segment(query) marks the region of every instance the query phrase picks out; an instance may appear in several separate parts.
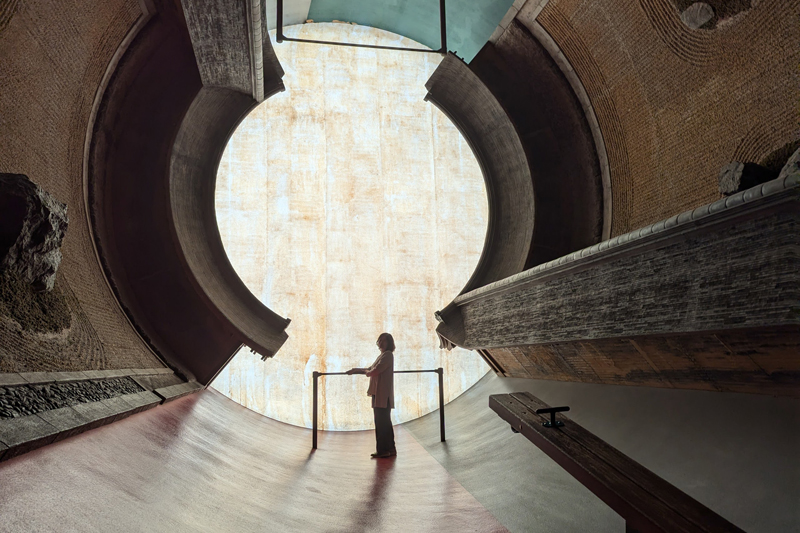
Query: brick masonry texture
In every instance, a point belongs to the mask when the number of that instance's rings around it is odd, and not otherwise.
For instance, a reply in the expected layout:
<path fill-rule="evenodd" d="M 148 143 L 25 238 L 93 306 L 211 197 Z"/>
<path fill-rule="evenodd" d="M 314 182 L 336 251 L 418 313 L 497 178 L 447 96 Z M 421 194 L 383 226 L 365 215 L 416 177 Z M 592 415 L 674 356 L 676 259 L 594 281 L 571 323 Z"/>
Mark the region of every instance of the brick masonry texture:
<path fill-rule="evenodd" d="M 800 36 L 800 3 L 796 0 L 766 0 L 710 30 L 691 30 L 681 23 L 679 13 L 669 0 L 612 0 L 598 3 L 574 0 L 550 0 L 536 19 L 553 38 L 574 67 L 592 101 L 608 152 L 613 195 L 612 235 L 618 235 L 716 199 L 718 170 L 731 160 L 758 162 L 797 137 L 797 102 L 800 95 L 800 47 L 796 46 Z M 524 25 L 526 12 L 523 8 L 518 18 Z"/>
<path fill-rule="evenodd" d="M 84 143 L 92 104 L 106 68 L 116 50 L 141 13 L 139 3 L 134 0 L 112 0 L 107 2 L 20 2 L 9 19 L 0 28 L 0 124 L 6 133 L 0 146 L 0 172 L 23 173 L 69 207 L 70 226 L 62 246 L 63 258 L 57 282 L 68 295 L 73 316 L 72 328 L 60 338 L 23 333 L 5 318 L 0 319 L 0 371 L 105 369 L 161 366 L 159 362 L 131 328 L 107 286 L 93 249 L 85 212 L 82 173 Z"/>
<path fill-rule="evenodd" d="M 798 227 L 800 216 L 795 212 L 776 214 L 703 233 L 691 233 L 685 240 L 633 256 L 619 258 L 561 278 L 547 280 L 513 291 L 475 300 L 462 306 L 466 335 L 465 346 L 483 348 L 514 346 L 620 337 L 800 324 L 798 312 L 800 297 L 800 267 Z"/>

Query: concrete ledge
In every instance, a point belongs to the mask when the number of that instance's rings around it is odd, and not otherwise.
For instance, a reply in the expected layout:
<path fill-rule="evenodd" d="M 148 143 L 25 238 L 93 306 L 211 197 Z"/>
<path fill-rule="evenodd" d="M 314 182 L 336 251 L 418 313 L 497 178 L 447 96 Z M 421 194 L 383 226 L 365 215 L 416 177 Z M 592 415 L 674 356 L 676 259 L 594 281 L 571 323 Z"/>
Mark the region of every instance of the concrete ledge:
<path fill-rule="evenodd" d="M 95 402 L 81 404 L 43 412 L 38 414 L 19 418 L 0 420 L 0 461 L 19 455 L 43 446 L 104 425 L 159 405 L 164 398 L 150 392 L 140 392 Z M 173 399 L 189 393 L 201 387 L 195 383 L 196 387 L 184 387 L 180 390 L 175 390 L 175 395 Z"/>
<path fill-rule="evenodd" d="M 90 379 L 109 379 L 113 378 L 126 377 L 134 373 L 129 369 L 116 369 L 114 370 L 107 370 L 85 371 L 84 374 Z"/>
<path fill-rule="evenodd" d="M 59 433 L 58 429 L 37 415 L 3 420 L 0 424 L 0 442 L 8 448 L 3 456 L 4 460 L 54 442 Z"/>
<path fill-rule="evenodd" d="M 44 420 L 54 427 L 59 431 L 54 441 L 59 441 L 84 431 L 83 426 L 89 424 L 92 420 L 71 407 L 65 407 L 63 408 L 47 411 L 34 415 Z M 4 423 L 0 421 L 0 426 Z"/>
<path fill-rule="evenodd" d="M 0 386 L 13 386 L 27 384 L 28 382 L 18 373 L 0 373 Z"/>
<path fill-rule="evenodd" d="M 133 369 L 131 374 L 140 375 L 152 375 L 169 374 L 173 373 L 172 369 L 165 367 L 161 368 L 147 369 Z"/>
<path fill-rule="evenodd" d="M 128 406 L 115 401 L 103 400 L 101 401 L 74 405 L 72 408 L 85 418 L 89 419 L 85 429 L 92 429 L 114 421 L 120 413 L 120 407 L 127 408 Z"/>
<path fill-rule="evenodd" d="M 24 372 L 18 374 L 24 379 L 26 384 L 34 384 L 60 382 L 79 381 L 88 379 L 83 372 Z"/>
<path fill-rule="evenodd" d="M 194 381 L 184 383 L 158 389 L 153 392 L 164 400 L 160 403 L 163 403 L 174 400 L 195 392 L 203 388 L 203 385 Z"/>
<path fill-rule="evenodd" d="M 150 375 L 148 376 L 142 375 L 130 378 L 146 391 L 152 391 L 156 389 L 183 383 L 185 380 L 174 374 L 162 374 L 158 375 Z"/>
<path fill-rule="evenodd" d="M 42 384 L 62 382 L 69 382 L 100 379 L 109 379 L 123 377 L 156 375 L 173 374 L 172 369 L 164 367 L 159 368 L 139 369 L 90 370 L 84 371 L 49 372 L 0 373 L 0 386 L 13 386 L 31 384 Z"/>
<path fill-rule="evenodd" d="M 136 394 L 132 394 L 119 397 L 122 401 L 127 403 L 133 410 L 130 414 L 134 414 L 154 407 L 160 404 L 163 399 L 150 391 L 147 391 Z"/>

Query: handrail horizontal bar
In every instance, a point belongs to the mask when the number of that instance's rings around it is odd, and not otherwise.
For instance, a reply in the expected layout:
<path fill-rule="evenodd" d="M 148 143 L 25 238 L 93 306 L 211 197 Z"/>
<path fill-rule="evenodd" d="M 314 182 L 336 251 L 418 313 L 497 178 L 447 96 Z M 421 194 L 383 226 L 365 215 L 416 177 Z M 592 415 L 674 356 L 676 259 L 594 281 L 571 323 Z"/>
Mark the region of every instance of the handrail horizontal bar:
<path fill-rule="evenodd" d="M 414 52 L 432 53 L 443 54 L 442 50 L 437 50 L 414 48 L 399 47 L 378 45 L 361 44 L 353 43 L 337 42 L 321 40 L 304 39 L 288 37 L 283 34 L 278 42 L 286 41 L 306 43 L 327 45 L 355 47 L 377 49 Z"/>
<path fill-rule="evenodd" d="M 438 369 L 433 369 L 431 370 L 407 370 L 393 371 L 394 374 L 405 373 L 438 373 Z M 340 375 L 363 375 L 361 374 L 349 374 L 346 372 L 327 372 L 325 373 L 321 372 L 317 372 L 317 376 Z"/>
<path fill-rule="evenodd" d="M 440 367 L 436 369 L 403 370 L 397 371 L 393 371 L 393 373 L 438 373 L 439 412 L 440 426 L 440 438 L 441 442 L 445 442 L 445 426 L 444 403 L 444 369 Z M 312 450 L 317 450 L 318 416 L 318 384 L 320 376 L 335 375 L 365 375 L 361 373 L 355 374 L 348 374 L 348 372 L 321 372 L 313 371 L 313 405 L 312 418 L 313 422 L 312 433 Z"/>

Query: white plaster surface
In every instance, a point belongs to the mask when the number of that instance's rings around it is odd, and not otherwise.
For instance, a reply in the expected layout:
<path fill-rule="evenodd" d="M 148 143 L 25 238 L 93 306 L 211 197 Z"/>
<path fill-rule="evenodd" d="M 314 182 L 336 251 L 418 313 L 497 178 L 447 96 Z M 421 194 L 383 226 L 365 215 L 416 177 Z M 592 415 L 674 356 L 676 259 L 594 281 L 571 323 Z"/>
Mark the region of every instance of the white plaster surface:
<path fill-rule="evenodd" d="M 378 353 L 374 342 L 383 330 L 392 333 L 396 339 L 395 370 L 445 368 L 445 401 L 453 400 L 489 370 L 477 353 L 461 350 L 439 351 L 434 314 L 461 291 L 478 262 L 486 234 L 487 200 L 481 171 L 469 147 L 453 124 L 437 108 L 423 101 L 426 81 L 441 60 L 441 55 L 292 43 L 273 43 L 285 72 L 286 91 L 268 99 L 245 119 L 233 135 L 221 161 L 216 189 L 216 211 L 223 243 L 232 264 L 250 290 L 278 314 L 292 318 L 288 340 L 274 358 L 263 362 L 246 348 L 239 352 L 211 386 L 254 411 L 297 426 L 311 427 L 312 371 L 332 372 L 370 365 Z M 365 376 L 329 376 L 320 379 L 320 428 L 352 431 L 372 427 L 372 413 Z M 385 31 L 352 24 L 302 24 L 285 29 L 287 37 L 418 47 L 422 45 Z M 395 375 L 396 423 L 422 416 L 438 407 L 437 376 L 433 374 Z"/>

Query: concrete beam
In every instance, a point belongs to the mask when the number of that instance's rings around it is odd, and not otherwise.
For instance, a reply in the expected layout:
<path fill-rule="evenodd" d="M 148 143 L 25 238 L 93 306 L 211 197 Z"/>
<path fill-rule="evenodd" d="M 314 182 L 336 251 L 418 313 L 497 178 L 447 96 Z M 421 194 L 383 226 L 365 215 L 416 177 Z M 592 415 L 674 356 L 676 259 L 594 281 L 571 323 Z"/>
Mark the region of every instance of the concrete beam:
<path fill-rule="evenodd" d="M 283 72 L 274 56 L 267 32 L 265 4 L 260 0 L 181 0 L 200 75 L 204 87 L 222 87 L 251 95 L 258 103 L 278 89 L 270 85 L 277 81 L 282 91 L 281 79 Z"/>
<path fill-rule="evenodd" d="M 453 321 L 463 328 L 453 337 L 463 339 L 462 347 L 488 350 L 507 376 L 765 393 L 796 396 L 800 379 L 800 360 L 795 356 L 800 343 L 800 260 L 797 235 L 800 224 L 800 182 L 796 176 L 776 180 L 579 251 L 459 296 L 454 302 Z"/>

